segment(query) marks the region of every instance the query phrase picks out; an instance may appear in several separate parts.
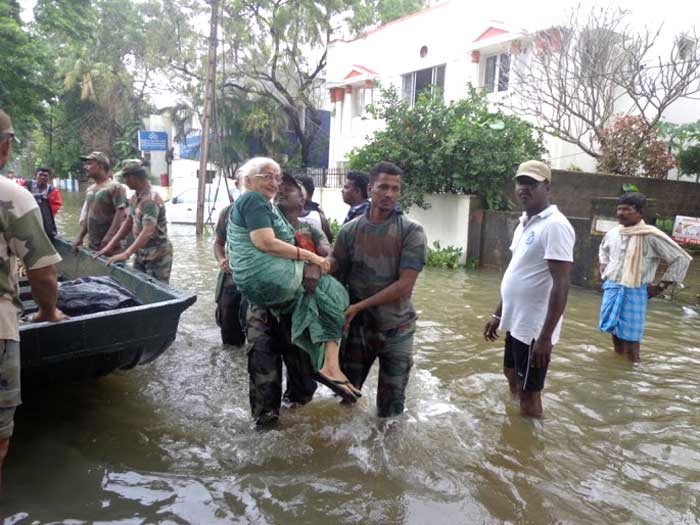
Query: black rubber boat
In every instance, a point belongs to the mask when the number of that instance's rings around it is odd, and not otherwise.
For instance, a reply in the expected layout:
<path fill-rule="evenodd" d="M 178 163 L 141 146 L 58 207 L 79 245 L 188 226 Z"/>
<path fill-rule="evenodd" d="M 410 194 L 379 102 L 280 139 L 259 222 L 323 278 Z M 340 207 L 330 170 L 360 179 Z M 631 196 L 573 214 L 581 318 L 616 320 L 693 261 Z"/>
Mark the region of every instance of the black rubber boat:
<path fill-rule="evenodd" d="M 140 272 L 121 266 L 106 266 L 104 259 L 93 260 L 86 250 L 73 251 L 69 243 L 61 239 L 55 239 L 55 245 L 63 260 L 57 267 L 61 282 L 87 276 L 110 276 L 134 294 L 141 305 L 79 316 L 60 323 L 22 323 L 20 328 L 21 350 L 21 377 L 23 390 L 63 382 L 96 378 L 120 369 L 124 370 L 153 361 L 171 345 L 175 339 L 181 313 L 196 301 L 196 295 L 176 290 Z M 27 281 L 22 281 L 20 291 L 25 315 L 37 311 Z"/>

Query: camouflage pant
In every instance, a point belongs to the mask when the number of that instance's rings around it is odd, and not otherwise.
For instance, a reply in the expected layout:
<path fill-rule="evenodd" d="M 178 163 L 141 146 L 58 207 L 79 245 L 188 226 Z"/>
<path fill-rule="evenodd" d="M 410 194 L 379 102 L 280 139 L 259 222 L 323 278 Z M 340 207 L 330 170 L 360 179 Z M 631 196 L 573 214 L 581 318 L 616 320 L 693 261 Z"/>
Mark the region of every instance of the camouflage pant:
<path fill-rule="evenodd" d="M 291 327 L 291 316 L 281 316 L 279 320 L 266 309 L 251 304 L 248 309 L 246 321 L 248 348 L 249 395 L 252 416 L 260 423 L 276 418 L 279 413 L 282 397 L 282 362 L 287 367 L 287 389 L 283 397 L 290 402 L 304 404 L 311 400 L 317 386 L 312 377 L 313 367 L 308 353 L 290 343 Z"/>
<path fill-rule="evenodd" d="M 9 439 L 13 432 L 14 425 L 13 421 L 16 407 L 21 403 L 20 386 L 20 346 L 18 341 L 0 339 L 0 440 Z"/>
<path fill-rule="evenodd" d="M 379 373 L 376 405 L 378 417 L 389 417 L 401 414 L 404 410 L 405 392 L 413 362 L 412 352 L 415 323 L 383 332 L 378 332 L 367 328 L 361 316 L 354 320 L 347 335 L 342 343 L 340 357 L 342 370 L 355 387 L 361 388 L 375 360 L 379 358 Z"/>
<path fill-rule="evenodd" d="M 134 261 L 134 269 L 138 270 L 163 282 L 168 283 L 170 276 L 173 260 L 173 251 L 171 243 L 169 242 L 153 248 L 147 248 L 139 250 L 136 255 Z"/>
<path fill-rule="evenodd" d="M 222 343 L 235 346 L 240 346 L 244 344 L 245 340 L 245 313 L 247 309 L 247 301 L 243 300 L 241 294 L 235 284 L 223 287 L 217 301 L 217 305 L 215 315 L 216 323 L 220 327 L 221 333 Z"/>

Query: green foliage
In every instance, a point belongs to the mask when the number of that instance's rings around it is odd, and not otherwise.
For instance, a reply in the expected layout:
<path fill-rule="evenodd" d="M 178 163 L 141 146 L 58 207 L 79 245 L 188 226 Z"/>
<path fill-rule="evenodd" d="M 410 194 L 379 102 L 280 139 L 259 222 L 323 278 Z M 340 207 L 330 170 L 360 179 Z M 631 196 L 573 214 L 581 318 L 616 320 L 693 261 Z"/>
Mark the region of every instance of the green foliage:
<path fill-rule="evenodd" d="M 53 65 L 49 58 L 46 43 L 40 39 L 21 21 L 19 4 L 14 0 L 0 0 L 0 72 L 0 107 L 12 117 L 15 130 L 19 137 L 25 137 L 45 115 L 46 102 L 53 96 L 49 80 L 53 71 Z"/>
<path fill-rule="evenodd" d="M 433 242 L 433 247 L 428 247 L 427 258 L 426 262 L 427 266 L 432 267 L 448 269 L 456 269 L 459 265 L 459 259 L 461 258 L 463 250 L 457 247 L 449 246 L 442 248 L 438 240 Z"/>
<path fill-rule="evenodd" d="M 621 188 L 623 193 L 632 192 L 639 192 L 637 185 L 628 183 L 624 183 Z"/>
<path fill-rule="evenodd" d="M 700 175 L 700 145 L 692 145 L 694 146 L 689 146 L 685 149 L 681 150 L 676 156 L 677 161 L 680 173 L 686 175 Z"/>
<path fill-rule="evenodd" d="M 675 218 L 656 218 L 655 226 L 662 230 L 665 233 L 670 236 L 672 235 Z"/>
<path fill-rule="evenodd" d="M 418 11 L 425 8 L 427 4 L 427 0 L 359 0 L 354 3 L 351 15 L 348 16 L 347 21 L 353 31 L 357 33 L 369 26 L 378 24 L 383 25 L 401 17 Z"/>
<path fill-rule="evenodd" d="M 666 122 L 659 123 L 657 127 L 662 137 L 667 140 L 671 151 L 675 155 L 679 173 L 685 175 L 693 175 L 700 176 L 700 120 L 692 123 L 688 123 L 680 125 Z"/>
<path fill-rule="evenodd" d="M 689 146 L 700 142 L 700 120 L 682 125 L 666 122 L 662 122 L 656 125 L 661 137 L 668 141 L 669 145 L 674 153 L 682 150 Z"/>
<path fill-rule="evenodd" d="M 276 0 L 230 0 L 224 3 L 223 30 L 225 44 L 231 51 L 229 56 L 223 56 L 231 65 L 222 75 L 220 84 L 226 88 L 252 97 L 256 100 L 265 99 L 274 109 L 264 112 L 269 115 L 278 115 L 285 119 L 285 126 L 297 140 L 299 158 L 301 166 L 308 166 L 311 160 L 312 146 L 319 139 L 318 110 L 322 108 L 323 74 L 326 63 L 326 49 L 333 30 L 333 21 L 353 7 L 357 0 L 326 0 L 283 2 Z"/>
<path fill-rule="evenodd" d="M 340 230 L 342 226 L 337 220 L 333 219 L 334 220 L 330 223 L 330 227 L 333 234 L 334 239 L 337 239 Z"/>
<path fill-rule="evenodd" d="M 512 208 L 512 204 L 505 196 L 502 191 L 494 190 L 489 190 L 484 193 L 484 197 L 483 199 L 486 205 L 486 209 L 496 211 L 510 211 Z"/>
<path fill-rule="evenodd" d="M 666 143 L 658 137 L 658 130 L 650 129 L 643 117 L 627 115 L 616 118 L 611 125 L 600 132 L 599 140 L 601 151 L 598 160 L 598 168 L 601 172 L 612 173 L 629 176 L 642 176 L 663 179 L 675 165 L 673 157 L 669 152 Z"/>
<path fill-rule="evenodd" d="M 104 150 L 114 162 L 124 158 L 138 156 L 136 132 L 142 125 L 142 118 L 153 111 L 146 101 L 146 88 L 157 60 L 151 33 L 146 30 L 149 18 L 139 15 L 133 1 L 111 0 L 37 0 L 34 10 L 35 22 L 22 25 L 16 1 L 0 0 L 0 45 L 4 51 L 0 57 L 0 67 L 3 73 L 0 83 L 0 105 L 11 114 L 19 134 L 24 139 L 14 155 L 25 176 L 39 164 L 51 166 L 59 177 L 83 171 L 79 155 L 91 150 Z"/>
<path fill-rule="evenodd" d="M 378 162 L 385 160 L 394 162 L 405 171 L 401 202 L 404 209 L 414 204 L 425 207 L 424 196 L 430 193 L 473 193 L 484 197 L 487 206 L 501 209 L 506 205 L 500 195 L 503 187 L 512 177 L 518 164 L 529 159 L 540 159 L 545 152 L 541 135 L 528 123 L 516 116 L 489 110 L 485 94 L 470 87 L 465 99 L 446 105 L 441 94 L 438 90 L 422 92 L 413 108 L 399 97 L 393 88 L 382 90 L 382 99 L 367 110 L 376 118 L 385 119 L 386 129 L 376 133 L 366 145 L 350 153 L 349 160 L 350 167 L 367 171 Z"/>

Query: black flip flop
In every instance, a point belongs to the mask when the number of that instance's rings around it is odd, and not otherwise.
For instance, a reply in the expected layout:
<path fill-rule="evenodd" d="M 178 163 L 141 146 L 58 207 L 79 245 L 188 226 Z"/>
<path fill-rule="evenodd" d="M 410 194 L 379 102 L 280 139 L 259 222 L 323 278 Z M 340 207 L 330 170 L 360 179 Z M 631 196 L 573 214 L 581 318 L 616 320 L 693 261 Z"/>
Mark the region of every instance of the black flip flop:
<path fill-rule="evenodd" d="M 357 401 L 358 397 L 354 394 L 342 387 L 344 385 L 350 385 L 349 381 L 344 381 L 334 380 L 318 372 L 313 373 L 313 379 L 327 387 L 342 398 L 343 400 L 354 404 Z"/>

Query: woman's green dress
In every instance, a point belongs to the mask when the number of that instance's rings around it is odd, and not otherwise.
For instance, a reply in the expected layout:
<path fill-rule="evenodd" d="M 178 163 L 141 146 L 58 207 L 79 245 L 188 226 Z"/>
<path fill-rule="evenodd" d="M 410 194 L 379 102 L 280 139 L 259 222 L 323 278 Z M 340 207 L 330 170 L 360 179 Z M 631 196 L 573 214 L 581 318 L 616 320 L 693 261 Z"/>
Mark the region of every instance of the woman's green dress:
<path fill-rule="evenodd" d="M 234 281 L 243 295 L 253 304 L 273 309 L 280 313 L 292 313 L 292 342 L 308 353 L 316 370 L 322 368 L 326 341 L 341 339 L 345 311 L 349 304 L 348 294 L 343 286 L 335 279 L 327 274 L 322 276 L 313 294 L 307 294 L 302 286 L 303 262 L 270 255 L 257 249 L 250 238 L 250 232 L 261 227 L 272 227 L 277 239 L 294 245 L 294 229 L 275 205 L 269 202 L 259 192 L 245 192 L 231 208 L 227 235 L 229 258 Z"/>

